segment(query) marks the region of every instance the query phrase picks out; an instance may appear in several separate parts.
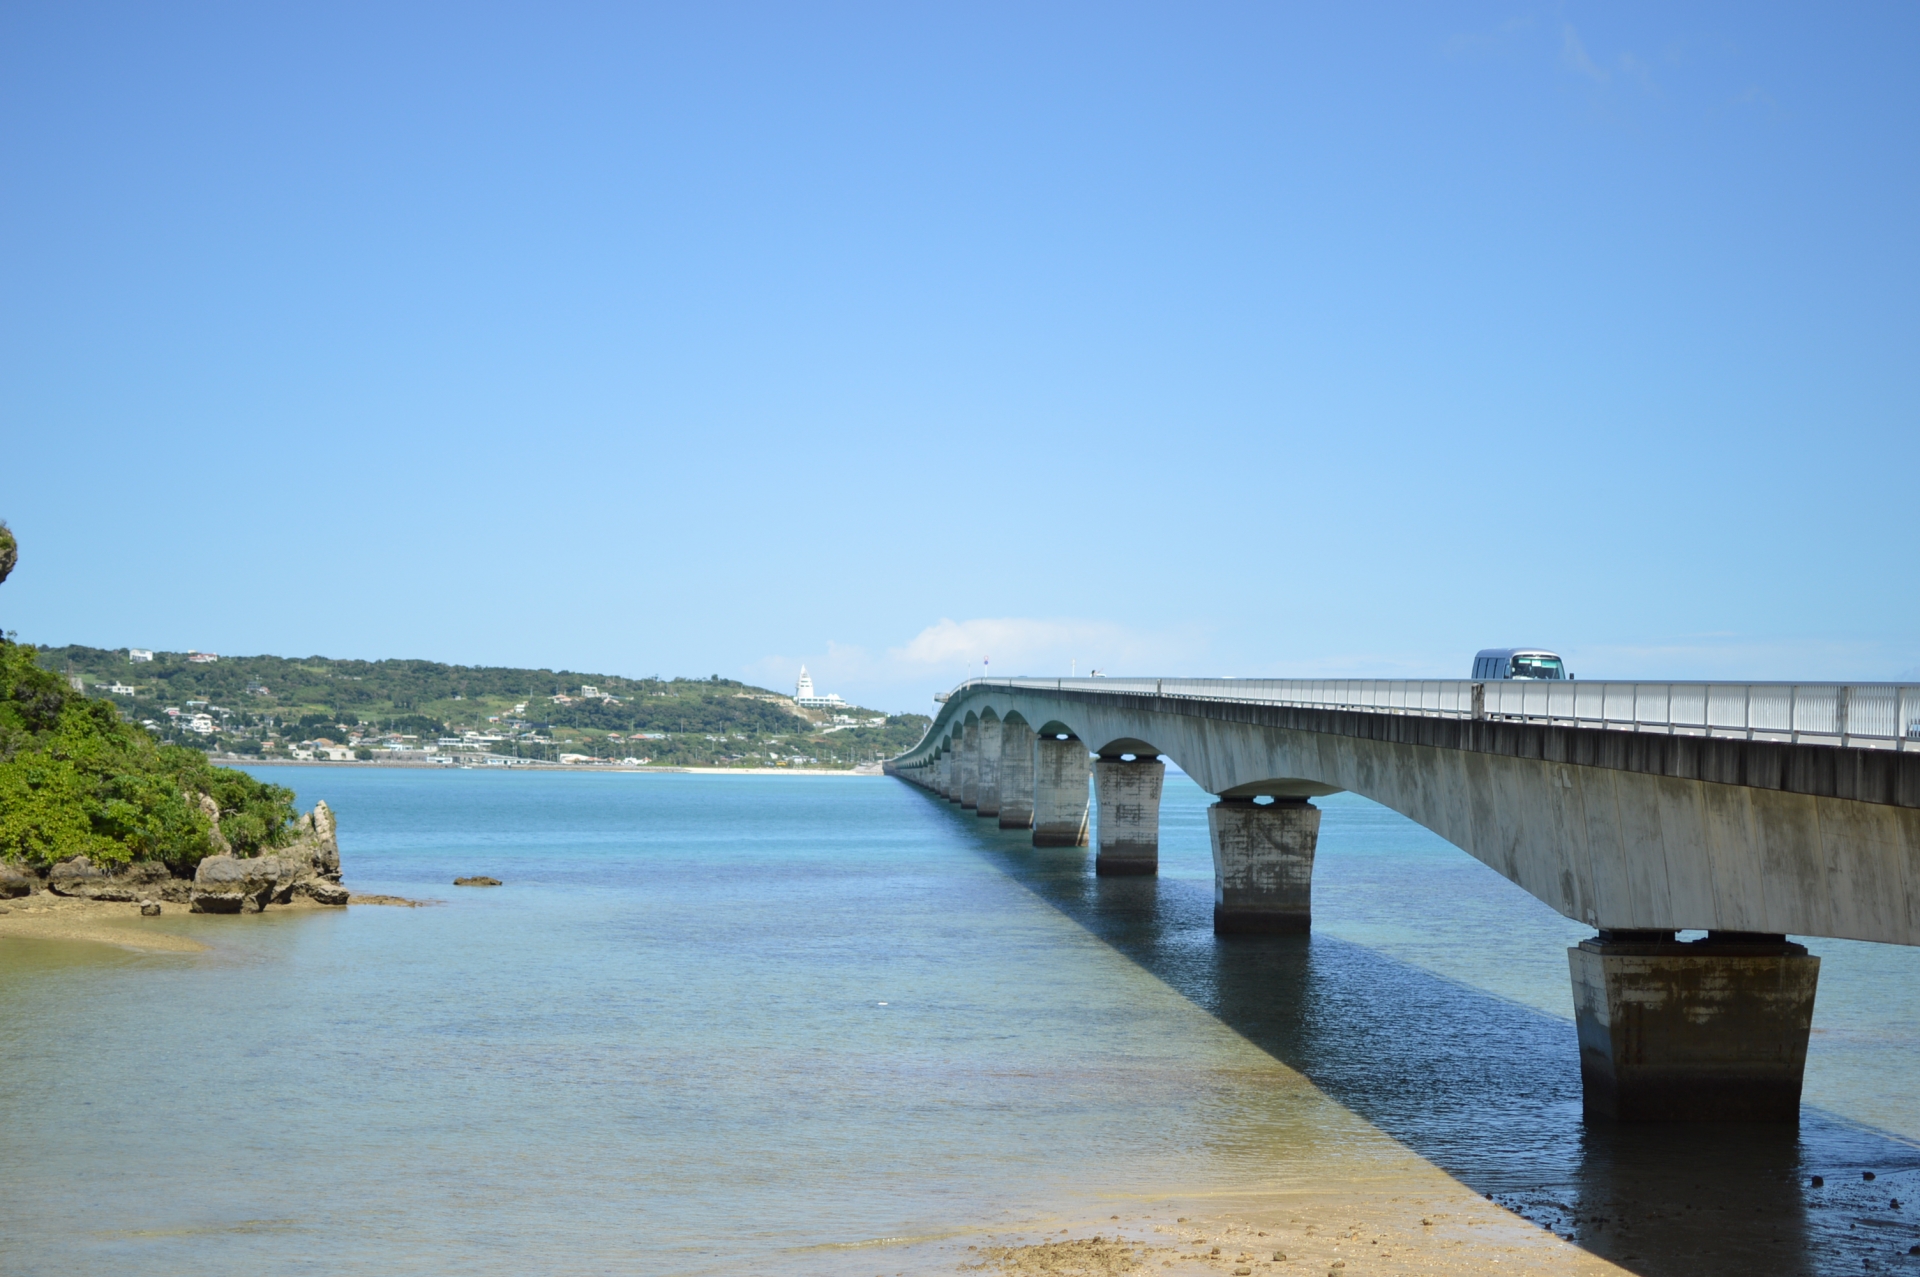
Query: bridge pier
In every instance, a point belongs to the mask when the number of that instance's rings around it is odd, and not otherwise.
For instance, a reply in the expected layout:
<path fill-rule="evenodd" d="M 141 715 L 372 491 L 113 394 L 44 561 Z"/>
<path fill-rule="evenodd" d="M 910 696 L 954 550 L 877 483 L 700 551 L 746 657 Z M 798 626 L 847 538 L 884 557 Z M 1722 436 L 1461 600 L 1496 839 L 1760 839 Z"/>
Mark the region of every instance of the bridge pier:
<path fill-rule="evenodd" d="M 949 801 L 956 803 L 960 801 L 958 751 L 956 746 L 943 754 L 942 759 L 939 793 Z"/>
<path fill-rule="evenodd" d="M 1779 935 L 1711 931 L 1705 940 L 1679 944 L 1671 931 L 1604 931 L 1569 951 L 1586 1115 L 1591 1119 L 1633 1122 L 1674 1121 L 1797 1121 L 1820 960 Z"/>
<path fill-rule="evenodd" d="M 1094 872 L 1102 876 L 1151 875 L 1157 873 L 1159 808 L 1165 768 L 1157 757 L 1128 760 L 1103 756 L 1094 765 L 1094 787 L 1098 808 L 1098 848 Z"/>
<path fill-rule="evenodd" d="M 979 725 L 977 720 L 965 724 L 961 737 L 960 747 L 957 752 L 959 779 L 959 802 L 963 810 L 976 809 L 978 801 L 979 764 Z"/>
<path fill-rule="evenodd" d="M 1000 767 L 1002 748 L 1003 725 L 997 717 L 983 717 L 977 725 L 979 748 L 977 791 L 975 815 L 984 818 L 997 818 L 1000 810 Z"/>
<path fill-rule="evenodd" d="M 1262 807 L 1249 798 L 1220 800 L 1207 809 L 1215 875 L 1214 933 L 1219 934 L 1296 934 L 1310 931 L 1312 872 L 1321 812 L 1306 800 L 1283 800 Z"/>
<path fill-rule="evenodd" d="M 1034 752 L 1032 842 L 1035 847 L 1076 847 L 1089 845 L 1089 755 L 1085 744 L 1073 736 L 1061 741 L 1050 735 L 1038 737 Z"/>
<path fill-rule="evenodd" d="M 1001 720 L 1001 745 L 998 773 L 998 827 L 1002 829 L 1024 829 L 1033 824 L 1035 788 L 1035 733 L 1018 720 L 1011 721 Z"/>

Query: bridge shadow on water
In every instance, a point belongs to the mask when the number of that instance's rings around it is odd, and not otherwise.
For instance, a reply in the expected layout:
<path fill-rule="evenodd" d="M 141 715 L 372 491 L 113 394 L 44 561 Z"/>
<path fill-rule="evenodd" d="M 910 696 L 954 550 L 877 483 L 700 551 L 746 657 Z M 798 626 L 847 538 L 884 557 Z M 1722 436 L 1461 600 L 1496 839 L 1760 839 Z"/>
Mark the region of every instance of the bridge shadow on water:
<path fill-rule="evenodd" d="M 1476 1191 L 1587 1249 L 1645 1277 L 1740 1277 L 1920 1270 L 1920 1200 L 1889 1205 L 1909 1192 L 1920 1199 L 1920 1150 L 1896 1138 L 1806 1107 L 1799 1128 L 1724 1124 L 1618 1125 L 1584 1122 L 1573 1024 L 1469 987 L 1354 943 L 1319 935 L 1294 938 L 1214 937 L 1211 891 L 1199 883 L 1153 878 L 1096 879 L 1088 849 L 1034 850 L 1023 833 L 1001 832 L 949 807 L 985 856 L 1024 887 L 1353 1111 Z"/>

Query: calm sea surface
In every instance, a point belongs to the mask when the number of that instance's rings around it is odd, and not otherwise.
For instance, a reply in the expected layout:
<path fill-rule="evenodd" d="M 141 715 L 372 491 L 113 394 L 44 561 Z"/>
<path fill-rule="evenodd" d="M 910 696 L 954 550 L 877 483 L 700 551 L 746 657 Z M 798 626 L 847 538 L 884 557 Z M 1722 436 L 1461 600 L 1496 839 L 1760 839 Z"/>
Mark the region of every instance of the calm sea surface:
<path fill-rule="evenodd" d="M 1311 939 L 1215 941 L 1203 792 L 1170 776 L 1158 880 L 1094 880 L 1085 850 L 1039 850 L 907 785 L 884 779 L 273 769 L 268 777 L 335 806 L 350 885 L 444 902 L 442 907 L 158 920 L 215 946 L 205 954 L 137 954 L 84 945 L 0 941 L 0 1273 L 447 1273 L 894 1272 L 867 1244 L 1079 1218 L 1105 1200 L 1244 1191 L 1357 1174 L 1397 1140 L 1474 1188 L 1648 1275 L 1920 1270 L 1920 1112 L 1920 951 L 1827 941 L 1800 1131 L 1591 1129 L 1582 1126 L 1565 948 L 1587 934 L 1424 830 L 1350 795 L 1325 799 Z M 469 872 L 505 878 L 499 890 L 452 889 Z"/>

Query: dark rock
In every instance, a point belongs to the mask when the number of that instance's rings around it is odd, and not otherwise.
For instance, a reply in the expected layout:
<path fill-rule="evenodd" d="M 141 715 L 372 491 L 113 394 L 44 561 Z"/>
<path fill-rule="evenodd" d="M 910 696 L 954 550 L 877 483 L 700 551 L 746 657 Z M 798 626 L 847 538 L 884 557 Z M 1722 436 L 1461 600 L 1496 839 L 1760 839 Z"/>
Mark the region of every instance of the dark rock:
<path fill-rule="evenodd" d="M 84 855 L 77 855 L 66 861 L 55 864 L 49 872 L 48 884 L 51 891 L 64 896 L 81 897 L 88 896 L 106 881 L 106 875 L 92 865 L 90 858 Z"/>
<path fill-rule="evenodd" d="M 338 884 L 321 880 L 310 880 L 300 885 L 300 890 L 317 904 L 329 906 L 346 906 L 349 902 L 351 893 L 344 887 Z"/>
<path fill-rule="evenodd" d="M 1863 1181 L 1871 1182 L 1876 1178 L 1875 1173 L 1871 1171 L 1863 1171 L 1862 1174 Z"/>
<path fill-rule="evenodd" d="M 453 885 L 459 886 L 490 887 L 503 885 L 502 881 L 496 878 L 481 875 L 455 878 Z"/>
<path fill-rule="evenodd" d="M 48 887 L 59 895 L 108 902 L 131 903 L 152 895 L 157 887 L 163 890 L 175 881 L 164 864 L 150 861 L 105 868 L 93 865 L 88 857 L 83 855 L 55 865 L 49 874 Z"/>
<path fill-rule="evenodd" d="M 161 915 L 163 909 L 158 901 L 146 900 L 140 903 L 140 912 L 142 917 L 156 917 Z"/>
<path fill-rule="evenodd" d="M 1817 1175 L 1811 1176 L 1810 1186 L 1815 1188 L 1824 1187 L 1824 1177 Z"/>
<path fill-rule="evenodd" d="M 29 872 L 10 864 L 0 863 L 0 899 L 18 898 L 32 894 L 38 882 L 38 878 Z"/>
<path fill-rule="evenodd" d="M 245 859 L 224 855 L 203 858 L 196 872 L 192 899 L 194 912 L 258 912 L 272 902 L 289 898 L 294 882 L 279 857 L 273 855 Z M 202 904 L 202 899 L 220 896 L 218 903 Z M 230 895 L 241 902 L 236 908 L 224 898 Z"/>

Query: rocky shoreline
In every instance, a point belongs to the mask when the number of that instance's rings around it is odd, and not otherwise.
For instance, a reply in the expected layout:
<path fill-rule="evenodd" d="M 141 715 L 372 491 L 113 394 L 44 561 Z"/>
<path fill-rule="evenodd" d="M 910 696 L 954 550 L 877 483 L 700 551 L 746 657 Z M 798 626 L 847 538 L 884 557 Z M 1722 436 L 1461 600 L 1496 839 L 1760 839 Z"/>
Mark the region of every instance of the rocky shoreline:
<path fill-rule="evenodd" d="M 236 857 L 219 830 L 218 814 L 207 800 L 216 854 L 203 858 L 191 879 L 176 877 L 167 865 L 152 860 L 117 866 L 98 866 L 81 854 L 43 870 L 0 862 L 0 902 L 44 893 L 89 902 L 138 904 L 143 914 L 158 915 L 163 903 L 187 904 L 191 912 L 222 914 L 258 913 L 271 906 L 296 903 L 334 907 L 347 905 L 353 896 L 342 884 L 334 817 L 324 801 L 298 820 L 290 844 L 256 857 Z"/>

